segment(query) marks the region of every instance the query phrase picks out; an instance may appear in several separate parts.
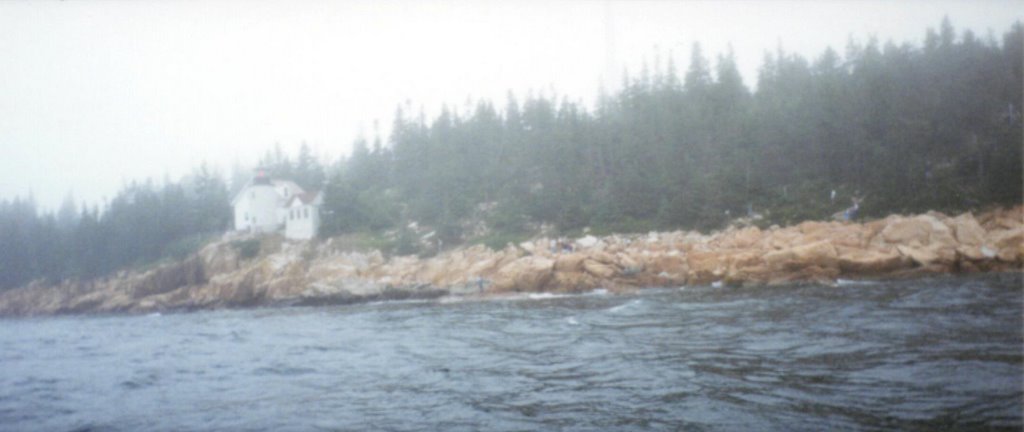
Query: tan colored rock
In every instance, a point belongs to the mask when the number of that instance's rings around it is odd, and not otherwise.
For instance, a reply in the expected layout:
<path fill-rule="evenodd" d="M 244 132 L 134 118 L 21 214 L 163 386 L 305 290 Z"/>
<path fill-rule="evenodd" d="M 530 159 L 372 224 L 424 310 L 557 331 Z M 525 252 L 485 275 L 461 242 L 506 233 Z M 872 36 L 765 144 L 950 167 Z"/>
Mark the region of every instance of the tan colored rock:
<path fill-rule="evenodd" d="M 827 268 L 838 268 L 838 255 L 834 246 L 827 240 L 820 240 L 812 243 L 795 246 L 786 249 L 769 252 L 763 255 L 764 262 L 775 271 L 790 271 L 812 266 Z"/>
<path fill-rule="evenodd" d="M 896 247 L 900 254 L 909 258 L 920 265 L 924 266 L 933 264 L 939 260 L 938 254 L 930 248 L 909 246 L 901 245 L 897 245 Z"/>
<path fill-rule="evenodd" d="M 676 253 L 654 255 L 649 262 L 648 269 L 655 274 L 666 273 L 670 274 L 685 275 L 689 270 L 689 266 L 687 260 L 683 255 Z"/>
<path fill-rule="evenodd" d="M 1024 227 L 1017 227 L 1019 228 L 1004 230 L 996 230 L 988 233 L 986 237 L 986 244 L 992 246 L 997 252 L 997 256 L 1000 261 L 1012 263 L 1019 261 L 1024 254 Z"/>
<path fill-rule="evenodd" d="M 822 240 L 813 243 L 796 246 L 791 249 L 797 261 L 801 267 L 810 266 L 814 266 L 824 268 L 838 268 L 838 255 L 836 249 L 829 240 Z"/>
<path fill-rule="evenodd" d="M 981 226 L 971 213 L 966 213 L 955 218 L 948 219 L 954 233 L 956 241 L 965 246 L 981 246 L 985 239 L 986 231 Z"/>
<path fill-rule="evenodd" d="M 860 225 L 860 229 L 866 239 L 871 239 L 879 235 L 886 226 L 899 216 L 891 216 L 884 219 L 865 222 L 864 224 Z"/>
<path fill-rule="evenodd" d="M 692 283 L 703 284 L 713 282 L 721 279 L 725 274 L 729 266 L 731 256 L 725 253 L 711 252 L 699 252 L 695 251 L 687 254 L 687 261 L 689 269 L 687 277 Z"/>
<path fill-rule="evenodd" d="M 572 253 L 559 255 L 555 258 L 555 263 L 554 265 L 555 271 L 562 272 L 577 272 L 583 270 L 583 262 L 586 258 L 585 255 L 578 253 Z"/>
<path fill-rule="evenodd" d="M 726 248 L 735 248 L 740 249 L 752 247 L 761 241 L 763 235 L 760 229 L 754 226 L 744 228 L 735 230 L 731 229 L 724 234 L 720 246 Z"/>
<path fill-rule="evenodd" d="M 193 256 L 180 262 L 163 265 L 136 277 L 132 277 L 133 281 L 130 285 L 129 289 L 133 298 L 138 299 L 151 295 L 167 292 L 183 286 L 205 283 L 206 278 L 202 262 L 198 257 Z"/>
<path fill-rule="evenodd" d="M 753 285 L 813 281 L 824 283 L 841 275 L 896 277 L 955 271 L 1020 271 L 1024 254 L 1024 206 L 950 217 L 935 212 L 911 217 L 895 216 L 865 223 L 806 222 L 797 226 L 763 231 L 751 226 L 708 235 L 692 232 L 653 233 L 642 236 L 618 235 L 593 239 L 592 247 L 568 254 L 550 254 L 544 246 L 545 239 L 524 242 L 523 248 L 534 250 L 533 256 L 514 246 L 496 252 L 481 246 L 453 250 L 425 260 L 414 256 L 385 258 L 379 253 L 344 252 L 329 241 L 318 247 L 288 242 L 269 248 L 256 259 L 239 260 L 229 238 L 207 246 L 187 260 L 141 271 L 122 271 L 112 276 L 89 281 L 66 281 L 53 285 L 39 282 L 0 293 L 0 314 L 110 312 L 256 305 L 279 301 L 304 301 L 339 296 L 350 299 L 411 295 L 424 291 L 477 295 L 481 281 L 488 291 L 577 291 L 603 287 L 617 292 L 637 287 L 724 282 L 733 285 Z"/>
<path fill-rule="evenodd" d="M 963 259 L 961 260 L 978 261 L 983 260 L 987 258 L 983 246 L 967 245 L 959 245 L 956 249 L 957 254 Z M 962 261 L 960 265 L 964 265 Z"/>
<path fill-rule="evenodd" d="M 499 267 L 500 260 L 500 256 L 489 256 L 470 263 L 472 264 L 466 272 L 470 277 L 487 277 L 496 272 Z"/>
<path fill-rule="evenodd" d="M 860 275 L 875 275 L 884 274 L 910 267 L 910 260 L 906 258 L 895 250 L 885 251 L 866 250 L 847 248 L 839 248 L 838 263 L 839 267 L 843 274 Z"/>
<path fill-rule="evenodd" d="M 806 221 L 797 225 L 796 228 L 799 232 L 805 235 L 830 230 L 833 226 L 831 222 L 815 221 Z"/>
<path fill-rule="evenodd" d="M 592 259 L 585 259 L 582 264 L 584 271 L 596 277 L 606 279 L 610 279 L 616 276 L 618 273 L 617 269 L 612 265 L 603 263 Z"/>
<path fill-rule="evenodd" d="M 586 256 L 590 259 L 597 262 L 608 265 L 613 265 L 616 261 L 615 255 L 602 250 L 591 250 L 586 252 Z"/>
<path fill-rule="evenodd" d="M 1018 228 L 1024 225 L 1024 205 L 1019 205 L 1009 209 L 1003 208 L 996 209 L 979 216 L 979 221 L 985 229 L 990 231 L 997 230 L 1010 230 Z"/>
<path fill-rule="evenodd" d="M 591 290 L 602 286 L 603 281 L 583 272 L 574 271 L 572 272 L 556 272 L 549 285 L 552 291 L 567 292 L 578 292 Z"/>
<path fill-rule="evenodd" d="M 554 261 L 548 258 L 532 256 L 527 256 L 516 260 L 501 268 L 494 277 L 493 290 L 497 292 L 520 291 L 542 291 L 553 276 Z"/>
<path fill-rule="evenodd" d="M 729 268 L 724 276 L 723 281 L 730 285 L 741 285 L 747 283 L 765 283 L 772 278 L 773 271 L 760 257 L 756 258 L 744 258 L 736 259 Z"/>
<path fill-rule="evenodd" d="M 836 222 L 807 221 L 800 224 L 796 227 L 801 236 L 801 243 L 810 243 L 834 238 L 834 232 L 842 227 L 842 223 Z"/>
<path fill-rule="evenodd" d="M 792 250 L 792 248 L 787 248 L 783 249 L 771 251 L 762 256 L 763 259 L 769 267 L 777 271 L 782 270 L 790 263 L 795 261 L 795 254 Z"/>
<path fill-rule="evenodd" d="M 199 255 L 204 267 L 205 272 L 212 275 L 230 272 L 238 269 L 240 260 L 238 251 L 229 244 L 221 243 L 213 243 L 200 250 Z"/>
<path fill-rule="evenodd" d="M 643 269 L 643 265 L 637 260 L 631 257 L 628 253 L 621 252 L 616 254 L 615 258 L 615 262 L 617 266 L 625 271 L 635 273 L 640 271 Z"/>
<path fill-rule="evenodd" d="M 789 229 L 780 229 L 772 232 L 764 241 L 770 250 L 780 250 L 789 248 L 798 243 L 801 239 L 801 235 L 798 231 Z"/>
<path fill-rule="evenodd" d="M 880 236 L 888 243 L 893 244 L 912 245 L 910 244 L 922 245 L 927 244 L 932 230 L 932 225 L 930 220 L 925 219 L 927 216 L 922 216 L 912 218 L 905 218 L 896 220 L 889 224 L 881 231 Z"/>
<path fill-rule="evenodd" d="M 867 239 L 869 238 L 866 234 L 866 230 L 861 226 L 848 224 L 832 232 L 829 238 L 830 242 L 836 247 L 863 248 L 867 248 Z"/>
<path fill-rule="evenodd" d="M 766 264 L 763 258 L 763 252 L 754 250 L 746 250 L 744 251 L 738 252 L 732 255 L 730 262 L 730 267 L 740 268 L 762 266 Z"/>

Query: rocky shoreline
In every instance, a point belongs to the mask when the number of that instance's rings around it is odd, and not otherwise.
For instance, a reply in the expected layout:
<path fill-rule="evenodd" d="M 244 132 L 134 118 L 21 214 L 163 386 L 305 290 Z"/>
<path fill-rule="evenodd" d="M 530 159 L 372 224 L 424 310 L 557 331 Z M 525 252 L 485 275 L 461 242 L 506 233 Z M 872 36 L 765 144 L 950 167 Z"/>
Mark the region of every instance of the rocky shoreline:
<path fill-rule="evenodd" d="M 41 282 L 0 293 L 0 316 L 22 316 L 79 313 L 141 313 L 157 311 L 250 307 L 274 305 L 313 305 L 452 296 L 486 296 L 515 292 L 579 292 L 600 288 L 617 291 L 654 287 L 711 284 L 754 286 L 808 282 L 829 285 L 838 279 L 901 278 L 934 274 L 1021 270 L 1024 253 L 1024 206 L 952 217 L 935 212 L 911 216 L 896 215 L 862 223 L 808 221 L 791 227 L 734 227 L 710 234 L 685 231 L 577 238 L 571 251 L 553 250 L 551 239 L 538 239 L 496 251 L 478 245 L 451 250 L 427 259 L 413 256 L 385 258 L 380 252 L 365 253 L 340 251 L 334 241 L 293 243 L 283 242 L 272 252 L 245 259 L 229 234 L 184 260 L 143 271 L 126 271 L 104 279 L 46 284 Z"/>

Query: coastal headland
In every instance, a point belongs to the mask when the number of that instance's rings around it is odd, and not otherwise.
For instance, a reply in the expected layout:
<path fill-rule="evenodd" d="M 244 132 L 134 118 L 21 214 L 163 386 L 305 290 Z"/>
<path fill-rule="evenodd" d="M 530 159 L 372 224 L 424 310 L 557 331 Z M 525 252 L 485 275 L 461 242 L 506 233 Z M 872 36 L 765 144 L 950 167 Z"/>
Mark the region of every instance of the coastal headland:
<path fill-rule="evenodd" d="M 568 248 L 544 237 L 494 250 L 478 245 L 455 248 L 428 258 L 342 250 L 333 239 L 311 242 L 278 242 L 273 250 L 246 257 L 232 234 L 209 244 L 185 259 L 143 270 L 125 271 L 103 278 L 90 280 L 69 280 L 54 284 L 41 281 L 0 293 L 0 316 L 23 316 L 80 313 L 128 313 L 285 305 L 339 304 L 365 301 L 456 296 L 490 296 L 518 292 L 578 292 L 601 288 L 614 292 L 652 287 L 714 284 L 729 288 L 800 283 L 833 284 L 838 279 L 908 278 L 934 274 L 1021 271 L 1024 254 L 1024 206 L 951 216 L 936 212 L 908 216 L 898 215 L 859 223 L 810 221 L 787 227 L 733 227 L 708 234 L 682 231 L 578 238 Z"/>

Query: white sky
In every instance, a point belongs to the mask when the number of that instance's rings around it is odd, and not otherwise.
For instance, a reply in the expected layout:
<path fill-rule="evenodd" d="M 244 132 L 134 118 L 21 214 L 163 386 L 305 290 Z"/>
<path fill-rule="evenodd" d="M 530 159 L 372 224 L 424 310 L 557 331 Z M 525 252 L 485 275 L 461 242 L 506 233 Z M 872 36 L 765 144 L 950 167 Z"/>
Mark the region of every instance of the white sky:
<path fill-rule="evenodd" d="M 596 95 L 603 76 L 627 68 L 634 73 L 657 52 L 673 56 L 680 71 L 685 70 L 691 43 L 698 40 L 711 60 L 731 44 L 747 85 L 753 85 L 765 51 L 779 47 L 813 58 L 830 45 L 842 54 L 850 37 L 861 42 L 873 35 L 882 40 L 920 43 L 926 30 L 948 15 L 958 31 L 971 29 L 984 38 L 990 30 L 998 40 L 1024 12 L 1021 1 L 713 1 L 607 2 L 582 0 L 557 2 L 537 1 L 96 1 L 0 1 L 0 200 L 33 194 L 42 207 L 54 209 L 68 192 L 92 205 L 112 196 L 129 180 L 179 178 L 204 160 L 221 167 L 226 175 L 234 161 L 251 164 L 276 143 L 292 153 L 305 141 L 319 154 L 333 158 L 347 153 L 353 139 L 360 131 L 371 136 L 375 119 L 386 133 L 396 107 L 407 101 L 431 117 L 445 103 L 462 110 L 467 99 L 491 99 L 501 108 L 510 89 L 522 102 L 528 91 L 552 92 L 589 103 Z M 611 49 L 605 20 L 611 16 Z"/>

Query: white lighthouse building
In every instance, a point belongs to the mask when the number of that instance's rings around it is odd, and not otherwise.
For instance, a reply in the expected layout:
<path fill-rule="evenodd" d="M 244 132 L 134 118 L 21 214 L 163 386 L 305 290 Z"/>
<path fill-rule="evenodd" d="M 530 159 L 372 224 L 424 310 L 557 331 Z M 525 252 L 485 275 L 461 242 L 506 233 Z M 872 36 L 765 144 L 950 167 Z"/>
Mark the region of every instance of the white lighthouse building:
<path fill-rule="evenodd" d="M 316 236 L 320 224 L 319 209 L 322 202 L 322 194 L 318 192 L 306 192 L 294 182 L 287 180 L 272 179 L 262 170 L 257 170 L 256 174 L 232 200 L 234 211 L 234 230 L 261 233 L 266 233 L 284 231 L 286 238 L 293 239 L 310 239 Z"/>

